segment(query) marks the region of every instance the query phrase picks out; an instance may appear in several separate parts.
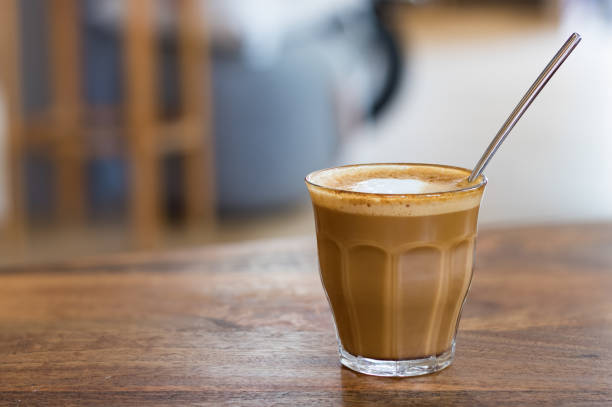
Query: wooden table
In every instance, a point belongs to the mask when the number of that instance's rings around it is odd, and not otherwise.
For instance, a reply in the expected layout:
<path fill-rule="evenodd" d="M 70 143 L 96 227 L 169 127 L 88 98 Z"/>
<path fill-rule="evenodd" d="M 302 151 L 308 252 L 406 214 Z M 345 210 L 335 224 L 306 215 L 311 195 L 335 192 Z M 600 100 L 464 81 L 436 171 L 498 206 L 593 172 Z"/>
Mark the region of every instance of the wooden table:
<path fill-rule="evenodd" d="M 1 269 L 0 274 L 0 405 L 8 405 L 246 405 L 468 405 L 612 405 L 612 224 L 483 231 L 479 240 L 476 273 L 459 332 L 456 360 L 450 368 L 437 374 L 415 378 L 399 379 L 368 377 L 340 367 L 330 315 L 319 281 L 312 238 L 211 247 L 203 250 L 152 255 L 127 255 L 65 264 Z"/>

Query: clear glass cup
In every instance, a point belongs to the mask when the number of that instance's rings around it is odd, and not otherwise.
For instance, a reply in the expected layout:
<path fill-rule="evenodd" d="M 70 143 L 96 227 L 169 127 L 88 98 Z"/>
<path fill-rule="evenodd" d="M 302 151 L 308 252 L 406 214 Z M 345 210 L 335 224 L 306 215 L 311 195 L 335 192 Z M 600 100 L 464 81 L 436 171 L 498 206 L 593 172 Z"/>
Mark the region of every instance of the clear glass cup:
<path fill-rule="evenodd" d="M 443 192 L 419 194 L 386 194 L 355 192 L 337 187 L 365 172 L 373 177 L 398 176 L 415 173 L 425 177 L 448 176 L 468 177 L 470 170 L 448 166 L 424 164 L 365 164 L 314 171 L 305 178 L 314 209 L 321 280 L 331 308 L 338 339 L 341 363 L 351 369 L 366 374 L 382 376 L 417 376 L 442 370 L 452 363 L 455 350 L 455 339 L 463 305 L 471 282 L 479 206 L 487 180 L 483 175 L 471 184 Z"/>

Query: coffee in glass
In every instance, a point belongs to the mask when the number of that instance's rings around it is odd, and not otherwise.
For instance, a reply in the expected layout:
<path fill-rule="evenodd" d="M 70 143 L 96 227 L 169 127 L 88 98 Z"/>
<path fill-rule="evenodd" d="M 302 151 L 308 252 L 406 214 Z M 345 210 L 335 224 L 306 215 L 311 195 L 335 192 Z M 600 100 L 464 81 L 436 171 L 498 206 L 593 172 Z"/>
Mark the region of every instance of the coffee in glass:
<path fill-rule="evenodd" d="M 463 304 L 471 282 L 478 210 L 486 182 L 484 175 L 468 184 L 469 170 L 450 166 L 421 164 L 367 164 L 340 167 L 313 172 L 306 179 L 314 209 L 321 279 L 332 311 L 339 343 L 341 364 L 362 373 L 385 376 L 413 376 L 435 372 L 449 366 L 454 356 L 455 338 Z"/>

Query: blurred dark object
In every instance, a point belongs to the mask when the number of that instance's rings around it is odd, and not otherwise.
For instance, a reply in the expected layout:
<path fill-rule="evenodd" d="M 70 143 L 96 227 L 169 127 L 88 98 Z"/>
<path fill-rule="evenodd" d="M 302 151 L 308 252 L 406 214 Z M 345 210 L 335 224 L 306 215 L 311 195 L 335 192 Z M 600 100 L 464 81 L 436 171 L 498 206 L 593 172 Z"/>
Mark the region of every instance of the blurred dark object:
<path fill-rule="evenodd" d="M 329 77 L 314 54 L 304 51 L 284 54 L 281 60 L 263 69 L 254 68 L 234 60 L 215 59 L 213 67 L 213 85 L 215 106 L 216 162 L 219 207 L 223 212 L 250 211 L 277 207 L 294 201 L 303 195 L 302 178 L 313 168 L 326 167 L 332 163 L 338 140 L 334 101 Z"/>
<path fill-rule="evenodd" d="M 400 85 L 403 58 L 396 37 L 390 29 L 385 11 L 386 1 L 347 0 L 334 3 L 315 1 L 299 4 L 270 1 L 254 2 L 263 7 L 249 9 L 240 1 L 212 1 L 210 21 L 212 26 L 214 123 L 215 127 L 218 197 L 221 210 L 225 212 L 249 211 L 276 207 L 302 199 L 305 193 L 302 181 L 305 174 L 315 169 L 333 165 L 338 145 L 365 121 L 380 117 L 391 102 Z M 263 13 L 275 16 L 271 22 Z"/>
<path fill-rule="evenodd" d="M 380 92 L 372 104 L 370 111 L 371 116 L 375 118 L 379 116 L 388 104 L 390 104 L 398 91 L 401 83 L 404 66 L 401 48 L 397 37 L 391 28 L 392 24 L 389 20 L 389 12 L 388 7 L 390 2 L 385 0 L 379 0 L 374 3 L 375 18 L 374 21 L 376 30 L 378 33 L 378 41 L 384 51 L 383 53 L 386 59 L 385 67 L 386 71 L 385 80 L 380 88 Z"/>

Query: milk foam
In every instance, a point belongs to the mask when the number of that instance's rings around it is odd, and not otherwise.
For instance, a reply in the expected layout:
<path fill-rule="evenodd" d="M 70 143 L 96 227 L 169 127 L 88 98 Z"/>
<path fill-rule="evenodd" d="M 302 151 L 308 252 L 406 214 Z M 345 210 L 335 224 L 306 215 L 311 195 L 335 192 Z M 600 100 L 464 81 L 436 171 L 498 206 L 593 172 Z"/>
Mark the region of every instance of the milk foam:
<path fill-rule="evenodd" d="M 371 178 L 347 185 L 342 188 L 350 191 L 366 193 L 385 194 L 413 194 L 436 193 L 457 190 L 457 182 L 428 182 L 420 179 L 406 178 Z"/>
<path fill-rule="evenodd" d="M 308 188 L 314 204 L 345 212 L 368 215 L 385 216 L 425 216 L 467 210 L 478 206 L 486 183 L 486 178 L 481 176 L 471 184 L 466 183 L 470 170 L 454 167 L 420 164 L 365 164 L 353 166 L 338 167 L 314 172 L 308 175 L 306 179 Z"/>

